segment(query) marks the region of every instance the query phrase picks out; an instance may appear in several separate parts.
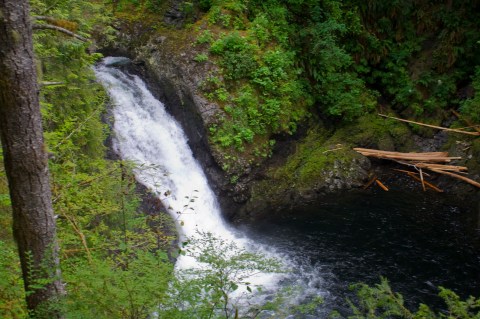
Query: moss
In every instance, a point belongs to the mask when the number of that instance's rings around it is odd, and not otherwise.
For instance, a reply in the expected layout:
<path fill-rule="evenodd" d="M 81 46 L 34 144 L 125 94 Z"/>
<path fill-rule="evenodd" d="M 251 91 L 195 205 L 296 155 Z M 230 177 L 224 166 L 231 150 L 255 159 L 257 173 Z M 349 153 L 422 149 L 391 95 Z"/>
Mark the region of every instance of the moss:
<path fill-rule="evenodd" d="M 403 118 L 423 123 L 438 126 L 442 126 L 442 122 L 444 121 L 447 116 L 443 110 L 436 110 L 432 112 L 425 113 L 420 116 L 416 116 L 413 113 L 410 117 L 408 114 L 402 116 Z M 430 128 L 420 125 L 410 124 L 409 126 L 412 132 L 417 135 L 426 138 L 433 138 L 436 133 L 438 133 L 437 129 Z"/>
<path fill-rule="evenodd" d="M 297 147 L 295 152 L 288 158 L 286 163 L 282 166 L 274 169 L 270 172 L 269 176 L 284 186 L 293 184 L 301 189 L 315 188 L 333 175 L 349 176 L 350 163 L 361 156 L 352 149 L 352 145 L 340 140 L 338 136 L 328 137 L 328 133 L 325 129 L 315 128 L 310 131 L 307 136 Z"/>
<path fill-rule="evenodd" d="M 268 179 L 256 183 L 252 189 L 252 200 L 268 201 L 274 206 L 276 201 L 285 201 L 293 188 L 299 192 L 306 192 L 330 188 L 332 183 L 340 183 L 340 187 L 353 183 L 360 178 L 362 174 L 358 169 L 362 166 L 361 162 L 365 160 L 362 156 L 353 150 L 354 147 L 369 147 L 387 150 L 395 150 L 410 151 L 413 145 L 409 128 L 403 123 L 394 120 L 381 118 L 377 115 L 370 114 L 363 117 L 354 122 L 337 128 L 333 133 L 321 127 L 312 128 L 304 139 L 297 144 L 295 152 L 289 156 L 284 164 L 270 168 L 267 174 Z"/>
<path fill-rule="evenodd" d="M 285 165 L 275 170 L 272 175 L 275 179 L 280 180 L 287 184 L 295 183 L 297 187 L 304 188 L 308 188 L 317 181 L 323 179 L 324 172 L 330 169 L 335 161 L 342 159 L 342 163 L 348 155 L 348 150 L 346 150 L 344 145 L 327 143 L 326 131 L 317 128 L 310 131 L 304 141 L 299 144 L 294 154 L 289 157 Z"/>
<path fill-rule="evenodd" d="M 332 142 L 341 143 L 347 143 L 355 147 L 364 147 L 375 148 L 385 150 L 400 150 L 404 151 L 411 150 L 413 146 L 410 129 L 404 123 L 391 119 L 386 119 L 374 114 L 367 114 L 349 125 L 345 125 L 336 130 L 335 134 L 331 139 Z"/>

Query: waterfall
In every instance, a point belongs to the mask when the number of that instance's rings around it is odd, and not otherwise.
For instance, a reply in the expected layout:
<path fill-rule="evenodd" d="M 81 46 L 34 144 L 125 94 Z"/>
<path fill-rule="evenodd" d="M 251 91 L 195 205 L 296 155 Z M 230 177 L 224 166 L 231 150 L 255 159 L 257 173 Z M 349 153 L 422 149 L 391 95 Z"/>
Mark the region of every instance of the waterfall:
<path fill-rule="evenodd" d="M 127 74 L 112 66 L 128 59 L 122 58 L 107 57 L 95 69 L 96 77 L 106 88 L 114 105 L 112 112 L 114 118 L 113 129 L 114 133 L 113 146 L 122 159 L 134 162 L 138 166 L 134 170 L 137 180 L 156 193 L 168 209 L 171 216 L 176 220 L 178 230 L 182 239 L 193 237 L 198 231 L 211 233 L 217 238 L 227 241 L 234 241 L 240 248 L 262 250 L 262 248 L 238 234 L 223 221 L 216 197 L 209 186 L 205 175 L 201 167 L 194 157 L 187 143 L 187 139 L 181 127 L 172 116 L 167 113 L 163 104 L 154 97 L 147 88 L 145 84 L 138 76 Z M 176 263 L 176 269 L 184 269 L 195 266 L 195 260 L 180 255 Z M 255 280 L 257 284 L 267 285 L 272 279 L 272 275 L 265 274 Z"/>
<path fill-rule="evenodd" d="M 159 195 L 172 217 L 176 220 L 179 233 L 182 238 L 194 237 L 197 231 L 209 232 L 227 242 L 235 242 L 239 247 L 265 253 L 270 257 L 279 257 L 291 271 L 285 277 L 262 274 L 250 282 L 272 288 L 287 285 L 300 286 L 301 292 L 289 294 L 285 303 L 296 304 L 317 296 L 323 296 L 326 303 L 316 311 L 316 315 L 294 318 L 325 318 L 334 306 L 345 310 L 345 277 L 349 282 L 368 281 L 373 282 L 380 274 L 397 279 L 402 284 L 409 273 L 412 278 L 425 278 L 414 281 L 421 284 L 414 291 L 430 294 L 423 283 L 430 282 L 433 273 L 445 273 L 444 278 L 460 278 L 457 285 L 471 287 L 472 292 L 477 287 L 474 275 L 478 273 L 478 251 L 469 246 L 462 251 L 456 246 L 449 250 L 451 238 L 459 242 L 465 241 L 466 232 L 456 219 L 451 233 L 458 233 L 457 237 L 445 237 L 445 226 L 443 217 L 436 227 L 439 211 L 444 216 L 450 216 L 449 205 L 432 203 L 437 209 L 431 209 L 431 215 L 417 214 L 415 210 L 424 197 L 412 201 L 412 193 L 400 200 L 397 194 L 377 194 L 374 201 L 369 194 L 353 194 L 339 201 L 338 207 L 326 205 L 319 207 L 318 211 L 297 212 L 285 220 L 274 224 L 255 224 L 259 229 L 248 235 L 264 245 L 258 244 L 240 234 L 224 222 L 216 199 L 199 164 L 195 161 L 181 127 L 165 110 L 163 104 L 154 98 L 142 80 L 136 76 L 127 74 L 112 66 L 128 59 L 122 58 L 107 58 L 95 68 L 96 76 L 108 91 L 114 106 L 112 110 L 114 121 L 113 127 L 114 135 L 113 147 L 122 158 L 136 163 L 138 167 L 134 170 L 137 180 Z M 195 267 L 195 260 L 179 256 L 176 265 L 177 270 Z M 418 231 L 418 217 L 427 218 L 429 226 Z M 462 264 L 454 263 L 460 250 L 462 254 Z M 271 245 L 283 253 L 271 252 Z M 472 237 L 472 242 L 478 243 L 478 237 Z M 475 229 L 470 233 L 478 234 Z M 392 207 L 387 212 L 385 207 Z"/>

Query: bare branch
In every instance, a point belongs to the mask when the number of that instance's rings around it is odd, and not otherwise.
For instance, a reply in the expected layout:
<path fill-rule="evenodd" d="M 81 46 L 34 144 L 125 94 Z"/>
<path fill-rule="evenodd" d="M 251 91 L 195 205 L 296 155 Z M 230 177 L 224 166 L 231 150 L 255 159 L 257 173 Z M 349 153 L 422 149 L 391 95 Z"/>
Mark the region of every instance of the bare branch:
<path fill-rule="evenodd" d="M 88 42 L 89 40 L 73 32 L 61 27 L 49 24 L 33 24 L 33 26 L 32 26 L 34 30 L 53 30 L 66 34 L 84 42 Z"/>
<path fill-rule="evenodd" d="M 382 117 L 396 120 L 407 123 L 414 124 L 427 127 L 441 130 L 450 132 L 454 132 L 458 133 L 471 135 L 476 136 L 480 136 L 480 131 L 474 132 L 466 131 L 458 129 L 453 129 L 432 125 L 414 121 L 407 120 L 390 116 L 389 116 L 382 114 L 377 114 Z"/>
<path fill-rule="evenodd" d="M 33 16 L 32 18 L 35 22 L 35 20 L 46 21 L 51 23 L 55 23 L 56 19 L 53 18 L 48 16 Z"/>
<path fill-rule="evenodd" d="M 60 85 L 64 85 L 66 83 L 64 82 L 58 82 L 48 81 L 44 81 L 40 83 L 41 87 L 50 86 Z"/>

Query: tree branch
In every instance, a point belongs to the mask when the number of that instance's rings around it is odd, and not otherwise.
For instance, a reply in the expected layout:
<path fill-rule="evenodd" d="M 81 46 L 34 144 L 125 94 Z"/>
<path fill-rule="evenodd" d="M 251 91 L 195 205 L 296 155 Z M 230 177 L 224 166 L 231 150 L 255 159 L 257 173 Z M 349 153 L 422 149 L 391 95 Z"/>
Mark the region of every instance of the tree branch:
<path fill-rule="evenodd" d="M 36 23 L 32 25 L 32 26 L 34 30 L 53 30 L 66 34 L 84 42 L 88 42 L 89 40 L 73 32 L 61 27 L 49 24 L 36 24 Z"/>
<path fill-rule="evenodd" d="M 66 82 L 62 82 L 46 81 L 42 81 L 44 82 L 40 82 L 40 86 L 43 87 L 47 86 L 64 85 L 65 83 Z"/>
<path fill-rule="evenodd" d="M 48 16 L 34 16 L 31 18 L 35 21 L 37 20 L 50 22 L 51 23 L 55 23 L 56 19 L 53 18 Z"/>

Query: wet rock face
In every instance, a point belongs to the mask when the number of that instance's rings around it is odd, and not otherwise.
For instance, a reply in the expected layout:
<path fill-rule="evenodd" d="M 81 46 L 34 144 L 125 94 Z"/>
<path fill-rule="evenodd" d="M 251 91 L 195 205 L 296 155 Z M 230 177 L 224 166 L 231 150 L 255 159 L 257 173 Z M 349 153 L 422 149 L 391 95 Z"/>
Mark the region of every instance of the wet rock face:
<path fill-rule="evenodd" d="M 222 156 L 217 149 L 213 149 L 209 143 L 207 130 L 208 124 L 219 110 L 217 106 L 207 101 L 198 94 L 200 85 L 209 66 L 200 66 L 191 62 L 192 53 L 180 52 L 172 56 L 172 40 L 164 35 L 153 40 L 145 46 L 137 50 L 132 64 L 120 66 L 144 78 L 155 96 L 165 103 L 167 109 L 182 125 L 187 136 L 194 155 L 202 165 L 228 219 L 239 220 L 246 218 L 255 218 L 268 211 L 279 211 L 286 207 L 291 208 L 315 201 L 322 196 L 361 186 L 368 175 L 369 160 L 352 153 L 350 157 L 334 161 L 318 173 L 318 177 L 297 187 L 297 179 L 279 181 L 268 177 L 269 163 L 253 169 L 246 169 L 241 178 L 233 183 L 219 166 L 216 157 Z M 276 153 L 279 162 L 290 153 L 282 148 L 295 148 L 293 140 L 289 145 L 285 144 Z"/>
<path fill-rule="evenodd" d="M 128 56 L 134 56 L 133 62 L 122 67 L 127 68 L 128 72 L 141 76 L 146 82 L 153 95 L 165 104 L 167 110 L 182 126 L 188 138 L 188 142 L 194 156 L 201 164 L 215 193 L 218 195 L 220 203 L 224 211 L 237 211 L 240 203 L 247 199 L 248 186 L 232 185 L 229 179 L 217 163 L 220 163 L 215 157 L 223 155 L 212 150 L 208 140 L 208 126 L 214 119 L 217 112 L 221 112 L 217 105 L 206 100 L 199 94 L 200 86 L 209 70 L 212 66 L 207 63 L 201 64 L 195 63 L 193 59 L 196 53 L 187 51 L 190 47 L 184 48 L 176 43 L 177 39 L 164 35 L 152 38 L 146 45 L 137 48 Z"/>
<path fill-rule="evenodd" d="M 184 22 L 185 16 L 184 12 L 182 8 L 184 1 L 169 1 L 171 2 L 169 7 L 165 13 L 164 16 L 164 22 L 169 25 L 174 25 L 172 26 L 180 27 L 182 26 Z"/>
<path fill-rule="evenodd" d="M 246 165 L 236 181 L 232 182 L 231 178 L 220 167 L 222 150 L 211 146 L 208 137 L 208 126 L 215 122 L 217 114 L 223 112 L 218 106 L 202 97 L 201 86 L 206 77 L 216 66 L 208 61 L 204 63 L 195 63 L 194 58 L 198 53 L 191 44 L 195 40 L 185 33 L 179 34 L 172 30 L 149 36 L 148 41 L 140 43 L 135 42 L 135 35 L 127 34 L 120 37 L 125 43 L 118 45 L 124 49 L 113 48 L 109 51 L 105 50 L 107 54 L 130 56 L 135 62 L 129 66 L 132 72 L 139 74 L 145 79 L 154 95 L 165 104 L 167 109 L 182 125 L 188 138 L 193 154 L 202 165 L 213 189 L 219 198 L 222 209 L 228 219 L 236 221 L 259 218 L 263 214 L 304 206 L 326 198 L 338 197 L 341 192 L 362 187 L 369 178 L 371 165 L 368 159 L 350 150 L 354 146 L 366 146 L 357 140 L 374 140 L 374 136 L 366 135 L 366 131 L 375 131 L 370 124 L 365 128 L 361 126 L 354 131 L 349 127 L 346 134 L 333 140 L 328 144 L 322 136 L 315 136 L 310 140 L 324 139 L 318 145 L 313 142 L 306 143 L 304 154 L 299 154 L 297 162 L 290 165 L 288 161 L 292 152 L 300 147 L 301 140 L 290 139 L 289 143 L 282 144 L 272 159 L 253 167 Z M 480 142 L 468 148 L 462 144 L 457 144 L 459 150 L 466 150 L 467 163 L 473 172 L 480 173 L 480 167 L 476 158 L 480 158 Z M 422 139 L 415 139 L 418 148 L 431 151 L 444 147 L 446 140 L 446 136 L 438 135 L 430 140 Z M 407 137 L 405 143 L 397 138 L 406 136 L 404 130 L 387 128 L 386 132 L 392 134 L 391 150 L 398 149 L 397 141 L 402 145 L 414 139 Z M 467 190 L 460 188 L 461 183 L 456 183 L 452 189 L 453 193 L 476 192 L 467 186 Z M 327 149 L 337 149 L 337 143 L 346 151 L 340 155 L 338 151 L 331 152 Z M 179 17 L 173 9 L 171 17 Z M 325 163 L 318 160 L 328 157 Z M 387 133 L 381 132 L 380 137 L 384 137 Z M 173 1 L 178 4 L 183 1 Z"/>
<path fill-rule="evenodd" d="M 343 192 L 362 187 L 368 181 L 371 167 L 370 161 L 366 158 L 362 156 L 358 156 L 352 152 L 351 157 L 333 161 L 332 165 L 328 164 L 323 169 L 318 171 L 306 182 L 298 178 L 298 169 L 292 173 L 292 177 L 284 179 L 276 174 L 265 177 L 261 180 L 252 181 L 251 186 L 251 196 L 247 202 L 241 208 L 235 217 L 239 221 L 261 218 L 267 214 L 278 213 L 285 211 L 293 211 L 298 208 L 307 207 L 313 204 L 326 200 L 331 200 L 332 197 L 337 198 Z"/>

